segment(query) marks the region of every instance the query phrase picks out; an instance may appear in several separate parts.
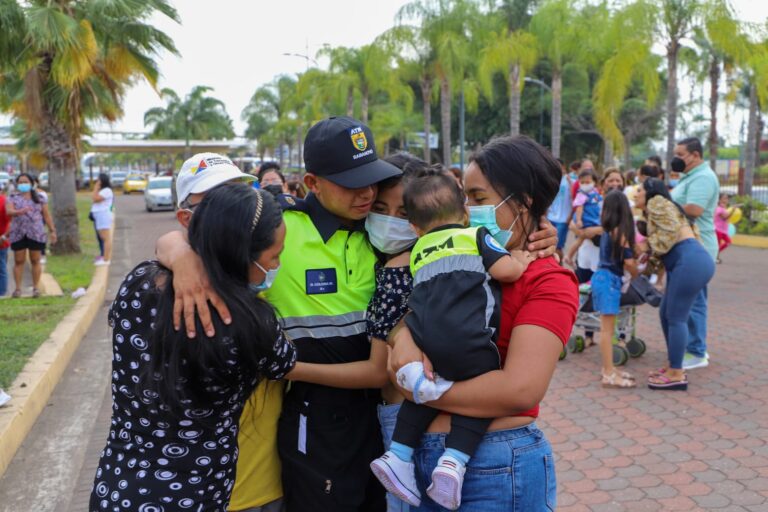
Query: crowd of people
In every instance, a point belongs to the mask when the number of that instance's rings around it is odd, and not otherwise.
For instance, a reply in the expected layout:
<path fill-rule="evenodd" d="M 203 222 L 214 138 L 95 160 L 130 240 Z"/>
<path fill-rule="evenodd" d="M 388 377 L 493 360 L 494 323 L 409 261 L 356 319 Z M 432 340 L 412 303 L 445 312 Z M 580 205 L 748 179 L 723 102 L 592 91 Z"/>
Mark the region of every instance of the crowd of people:
<path fill-rule="evenodd" d="M 730 213 L 698 139 L 684 139 L 677 144 L 667 180 L 659 159 L 651 158 L 635 173 L 607 167 L 601 174 L 588 158 L 566 166 L 527 136 L 495 138 L 472 155 L 464 173 L 433 166 L 405 152 L 378 159 L 373 134 L 365 124 L 345 116 L 322 120 L 308 131 L 304 145 L 306 172 L 301 183 L 288 182 L 276 163 L 263 164 L 255 176 L 243 173 L 225 156 L 202 152 L 183 163 L 175 182 L 180 229 L 157 240 L 157 260 L 139 263 L 123 280 L 109 311 L 113 346 L 112 421 L 94 480 L 89 510 L 231 510 L 239 512 L 465 510 L 555 510 L 556 500 L 554 457 L 545 435 L 536 425 L 539 409 L 580 308 L 579 284 L 589 284 L 600 322 L 601 383 L 604 387 L 636 388 L 638 378 L 613 366 L 612 344 L 623 291 L 630 280 L 644 273 L 666 291 L 659 307 L 669 364 L 648 373 L 647 387 L 660 390 L 687 390 L 689 370 L 709 365 L 706 341 L 707 291 L 719 253 L 730 241 L 719 234 Z M 34 274 L 46 242 L 56 243 L 45 198 L 34 190 L 30 176 L 20 175 L 17 190 L 0 212 L 0 257 L 7 241 L 21 269 L 28 254 Z M 101 246 L 96 265 L 110 264 L 113 192 L 105 174 L 92 193 L 91 219 Z"/>
<path fill-rule="evenodd" d="M 600 315 L 601 380 L 604 387 L 631 388 L 637 385 L 636 376 L 615 368 L 612 357 L 616 319 L 620 312 L 622 295 L 633 278 L 645 273 L 665 293 L 660 306 L 660 320 L 668 351 L 668 365 L 650 372 L 646 383 L 650 389 L 688 389 L 687 371 L 707 366 L 709 362 L 706 341 L 707 307 L 707 285 L 713 276 L 719 255 L 729 244 L 727 222 L 733 210 L 728 210 L 728 196 L 720 193 L 717 176 L 704 160 L 701 142 L 695 138 L 686 138 L 675 146 L 675 156 L 670 163 L 670 179 L 666 180 L 658 156 L 650 157 L 638 171 L 624 174 L 617 168 L 607 168 L 599 178 L 590 160 L 572 162 L 567 170 L 561 161 L 562 175 L 558 195 L 548 215 L 558 231 L 558 251 L 564 251 L 564 264 L 573 267 L 580 284 L 589 283 L 593 306 Z M 586 346 L 594 344 L 592 332 L 586 332 Z M 569 232 L 573 234 L 574 241 L 566 248 Z"/>

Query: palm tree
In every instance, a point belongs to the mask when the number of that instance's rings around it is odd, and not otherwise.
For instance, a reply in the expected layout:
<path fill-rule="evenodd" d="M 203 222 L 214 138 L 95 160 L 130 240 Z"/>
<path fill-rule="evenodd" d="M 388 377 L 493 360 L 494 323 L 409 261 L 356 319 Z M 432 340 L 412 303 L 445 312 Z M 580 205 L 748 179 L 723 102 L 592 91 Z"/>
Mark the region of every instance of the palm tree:
<path fill-rule="evenodd" d="M 760 131 L 759 112 L 768 108 L 768 37 L 764 34 L 760 34 L 761 40 L 755 42 L 748 36 L 744 36 L 747 43 L 747 52 L 743 55 L 742 66 L 749 88 L 749 112 L 745 159 L 744 194 L 751 197 L 755 169 L 758 163 Z"/>
<path fill-rule="evenodd" d="M 604 54 L 599 56 L 602 63 L 599 70 L 599 76 L 593 91 L 593 111 L 596 124 L 604 138 L 606 159 L 605 165 L 612 165 L 614 150 L 621 150 L 625 145 L 624 135 L 618 125 L 619 118 L 625 105 L 625 101 L 634 82 L 641 81 L 643 93 L 650 108 L 655 104 L 659 88 L 659 78 L 657 70 L 659 63 L 658 57 L 652 53 L 652 41 L 647 38 L 644 29 L 652 24 L 653 13 L 644 2 L 638 2 L 629 5 L 611 14 L 608 23 L 602 23 L 602 30 L 599 34 Z"/>
<path fill-rule="evenodd" d="M 161 90 L 161 97 L 166 100 L 166 107 L 155 107 L 145 112 L 144 119 L 145 126 L 153 126 L 150 138 L 185 139 L 185 157 L 189 156 L 189 144 L 191 139 L 205 140 L 230 138 L 234 136 L 232 121 L 227 113 L 223 102 L 206 94 L 214 89 L 206 86 L 195 86 L 183 101 L 173 89 L 165 88 Z"/>
<path fill-rule="evenodd" d="M 493 93 L 492 78 L 498 71 L 506 74 L 508 88 L 509 114 L 510 135 L 516 135 L 520 132 L 520 101 L 525 75 L 536 64 L 538 55 L 538 44 L 534 36 L 524 30 L 510 31 L 506 26 L 497 31 L 490 31 L 487 46 L 482 50 L 479 71 L 480 84 L 486 97 L 491 101 Z"/>
<path fill-rule="evenodd" d="M 177 53 L 173 42 L 166 34 L 150 25 L 147 21 L 157 13 L 178 22 L 178 14 L 167 0 L 150 0 L 143 2 L 110 0 L 94 1 L 59 0 L 55 2 L 39 0 L 0 0 L 0 97 L 1 107 L 8 109 L 15 118 L 23 120 L 29 128 L 39 136 L 41 150 L 49 162 L 51 191 L 53 196 L 52 211 L 58 234 L 58 242 L 51 248 L 58 253 L 79 252 L 78 218 L 75 203 L 75 177 L 78 166 L 81 138 L 90 120 L 105 119 L 113 121 L 122 116 L 121 103 L 126 90 L 138 78 L 145 79 L 154 86 L 159 75 L 154 56 L 162 49 Z"/>
<path fill-rule="evenodd" d="M 403 19 L 400 19 L 399 24 L 377 38 L 392 54 L 403 55 L 398 61 L 398 70 L 402 80 L 407 81 L 411 80 L 418 82 L 422 101 L 422 113 L 424 138 L 423 147 L 423 158 L 427 163 L 431 163 L 430 136 L 432 130 L 431 113 L 431 104 L 433 93 L 433 87 L 436 81 L 435 64 L 436 54 L 421 26 L 403 24 Z"/>
<path fill-rule="evenodd" d="M 674 147 L 676 142 L 676 132 L 678 112 L 678 89 L 677 84 L 678 58 L 681 47 L 681 40 L 688 35 L 692 27 L 696 25 L 701 6 L 701 0 L 657 0 L 657 7 L 660 14 L 662 32 L 665 34 L 665 43 L 667 63 L 667 101 L 666 105 L 667 119 L 667 138 L 666 161 L 670 162 L 673 156 Z"/>
<path fill-rule="evenodd" d="M 260 137 L 256 136 L 259 150 L 263 157 L 267 149 L 277 150 L 281 166 L 283 165 L 284 154 L 282 149 L 285 144 L 292 148 L 294 143 L 293 136 L 295 126 L 291 126 L 292 106 L 297 87 L 297 79 L 286 75 L 280 75 L 270 83 L 260 87 L 256 90 L 241 115 L 248 124 L 247 133 L 256 133 L 259 129 L 252 122 L 264 123 L 267 127 L 267 131 L 259 133 Z"/>
<path fill-rule="evenodd" d="M 550 64 L 552 72 L 552 117 L 551 122 L 552 140 L 551 147 L 554 157 L 560 157 L 562 124 L 562 74 L 565 64 L 574 59 L 579 54 L 582 43 L 581 38 L 585 36 L 577 32 L 576 14 L 577 10 L 573 0 L 548 0 L 532 17 L 530 30 L 536 37 L 539 42 L 541 55 L 545 57 Z M 589 36 L 594 37 L 595 33 Z"/>

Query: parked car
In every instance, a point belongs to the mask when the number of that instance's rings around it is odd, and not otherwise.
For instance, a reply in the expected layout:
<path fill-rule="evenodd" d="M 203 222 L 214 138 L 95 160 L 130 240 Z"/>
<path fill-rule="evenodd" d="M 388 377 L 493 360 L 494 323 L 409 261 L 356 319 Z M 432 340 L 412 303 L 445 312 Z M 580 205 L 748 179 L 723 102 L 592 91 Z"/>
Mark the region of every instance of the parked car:
<path fill-rule="evenodd" d="M 154 211 L 160 209 L 168 209 L 173 210 L 173 204 L 171 188 L 172 184 L 172 177 L 154 177 L 149 179 L 147 186 L 144 192 L 146 211 Z"/>
<path fill-rule="evenodd" d="M 110 171 L 110 180 L 113 190 L 123 186 L 124 183 L 129 172 L 123 171 Z"/>
<path fill-rule="evenodd" d="M 0 191 L 3 191 L 7 189 L 11 181 L 11 178 L 8 172 L 2 171 L 0 171 Z"/>
<path fill-rule="evenodd" d="M 146 179 L 143 174 L 135 173 L 131 173 L 127 175 L 127 176 L 123 184 L 123 190 L 124 194 L 129 194 L 132 192 L 142 192 L 146 189 L 147 183 Z"/>
<path fill-rule="evenodd" d="M 44 190 L 49 190 L 49 173 L 47 172 L 43 172 L 39 174 L 38 179 L 40 188 Z"/>

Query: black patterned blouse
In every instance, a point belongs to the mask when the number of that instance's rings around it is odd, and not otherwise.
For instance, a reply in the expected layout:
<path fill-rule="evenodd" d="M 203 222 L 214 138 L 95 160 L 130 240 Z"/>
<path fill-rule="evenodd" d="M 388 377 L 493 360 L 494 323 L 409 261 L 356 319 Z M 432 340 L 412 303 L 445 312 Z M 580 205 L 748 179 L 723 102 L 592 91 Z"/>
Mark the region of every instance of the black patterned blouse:
<path fill-rule="evenodd" d="M 403 267 L 379 267 L 376 272 L 376 289 L 368 307 L 366 316 L 367 324 L 368 339 L 375 338 L 386 340 L 391 330 L 400 320 L 408 310 L 408 300 L 413 289 L 413 280 L 409 266 Z"/>
<path fill-rule="evenodd" d="M 200 379 L 211 402 L 204 408 L 186 408 L 181 415 L 172 413 L 167 405 L 160 402 L 157 392 L 141 388 L 142 376 L 151 359 L 150 342 L 159 296 L 155 281 L 159 267 L 156 262 L 143 262 L 125 278 L 109 311 L 108 319 L 113 331 L 113 360 L 112 387 L 113 409 L 110 432 L 97 469 L 89 507 L 90 511 L 133 511 L 144 512 L 199 511 L 226 511 L 233 485 L 238 454 L 237 439 L 239 420 L 244 404 L 256 386 L 259 375 L 272 379 L 281 379 L 295 364 L 296 354 L 293 344 L 279 330 L 271 352 L 266 354 L 256 369 L 244 368 L 238 358 L 238 351 L 233 339 L 225 336 L 213 341 L 232 346 L 223 372 L 236 372 L 236 386 L 214 385 L 210 378 Z"/>

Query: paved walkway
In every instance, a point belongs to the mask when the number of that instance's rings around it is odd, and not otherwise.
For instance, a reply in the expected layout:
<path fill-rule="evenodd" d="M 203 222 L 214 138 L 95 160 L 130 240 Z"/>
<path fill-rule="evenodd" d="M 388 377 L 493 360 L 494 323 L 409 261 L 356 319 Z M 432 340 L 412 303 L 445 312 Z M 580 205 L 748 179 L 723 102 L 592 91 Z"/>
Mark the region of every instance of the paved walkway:
<path fill-rule="evenodd" d="M 541 425 L 552 442 L 557 459 L 559 511 L 657 511 L 688 510 L 768 511 L 768 326 L 768 251 L 734 247 L 727 249 L 710 289 L 709 349 L 711 366 L 689 372 L 689 392 L 659 392 L 641 386 L 634 390 L 602 389 L 599 382 L 599 354 L 597 346 L 561 361 L 543 407 Z M 643 357 L 630 361 L 626 368 L 641 381 L 649 370 L 663 366 L 666 352 L 655 309 L 643 306 L 639 322 L 639 334 L 649 345 Z"/>
<path fill-rule="evenodd" d="M 653 392 L 643 387 L 633 390 L 603 390 L 598 380 L 599 355 L 596 347 L 561 361 L 543 407 L 539 423 L 553 444 L 557 459 L 559 511 L 664 511 L 681 510 L 768 511 L 768 371 L 768 251 L 732 247 L 728 250 L 711 287 L 710 350 L 712 366 L 691 372 L 688 393 Z M 82 343 L 50 402 L 0 482 L 0 512 L 83 512 L 86 508 L 99 453 L 109 428 L 110 398 L 108 391 L 110 356 L 109 334 L 105 322 L 105 307 Z M 155 238 L 175 225 L 170 213 L 145 214 L 139 197 L 117 197 L 120 213 L 116 236 L 116 254 L 110 272 L 108 303 L 125 273 L 138 261 L 151 256 Z M 665 349 L 658 325 L 657 310 L 642 307 L 638 334 L 648 342 L 648 353 L 626 366 L 639 377 L 664 363 Z"/>

